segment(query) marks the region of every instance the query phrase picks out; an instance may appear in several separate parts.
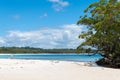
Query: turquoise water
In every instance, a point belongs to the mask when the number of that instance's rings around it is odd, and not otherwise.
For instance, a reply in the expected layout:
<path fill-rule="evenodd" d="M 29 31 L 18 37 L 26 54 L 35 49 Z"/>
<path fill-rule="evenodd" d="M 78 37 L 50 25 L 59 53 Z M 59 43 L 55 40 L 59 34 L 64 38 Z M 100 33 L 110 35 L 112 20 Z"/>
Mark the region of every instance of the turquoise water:
<path fill-rule="evenodd" d="M 45 53 L 41 54 L 0 54 L 0 59 L 12 59 L 10 58 L 15 59 L 26 59 L 41 60 L 54 60 L 69 61 L 78 61 L 83 62 L 92 61 L 93 62 L 101 58 L 102 58 L 102 56 L 98 54 L 92 55 L 91 56 L 87 54 L 48 54 Z"/>

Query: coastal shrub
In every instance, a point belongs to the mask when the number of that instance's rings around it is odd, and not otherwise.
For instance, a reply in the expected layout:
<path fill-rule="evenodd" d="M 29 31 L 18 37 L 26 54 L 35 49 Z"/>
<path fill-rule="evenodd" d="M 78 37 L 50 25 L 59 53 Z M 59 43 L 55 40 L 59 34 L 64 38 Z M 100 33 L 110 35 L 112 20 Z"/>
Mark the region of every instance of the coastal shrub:
<path fill-rule="evenodd" d="M 84 11 L 85 14 L 84 15 L 80 17 L 79 21 L 76 23 L 79 25 L 81 24 L 86 26 L 88 30 L 87 31 L 83 31 L 79 36 L 79 38 L 81 38 L 85 40 L 82 44 L 79 45 L 77 49 L 80 49 L 84 47 L 82 46 L 90 46 L 95 49 L 96 49 L 100 52 L 101 52 L 102 56 L 103 54 L 105 58 L 103 60 L 99 60 L 105 65 L 106 64 L 113 66 L 115 66 L 120 67 L 120 36 L 120 2 L 116 0 L 100 0 L 97 2 L 95 2 L 89 5 Z"/>

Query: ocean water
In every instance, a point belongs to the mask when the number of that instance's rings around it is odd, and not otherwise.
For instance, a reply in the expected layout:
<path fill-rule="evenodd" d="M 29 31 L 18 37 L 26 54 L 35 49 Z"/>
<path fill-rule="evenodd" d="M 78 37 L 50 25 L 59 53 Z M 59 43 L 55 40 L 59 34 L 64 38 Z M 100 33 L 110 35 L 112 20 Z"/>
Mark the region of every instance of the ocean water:
<path fill-rule="evenodd" d="M 0 59 L 25 59 L 40 60 L 54 60 L 69 61 L 74 61 L 85 62 L 89 62 L 89 61 L 93 62 L 100 59 L 101 58 L 103 57 L 99 54 L 93 54 L 95 55 L 91 54 L 72 54 L 74 53 L 68 54 L 58 54 L 60 53 L 56 54 L 51 54 L 53 53 L 50 54 L 44 53 L 42 54 L 0 54 Z"/>

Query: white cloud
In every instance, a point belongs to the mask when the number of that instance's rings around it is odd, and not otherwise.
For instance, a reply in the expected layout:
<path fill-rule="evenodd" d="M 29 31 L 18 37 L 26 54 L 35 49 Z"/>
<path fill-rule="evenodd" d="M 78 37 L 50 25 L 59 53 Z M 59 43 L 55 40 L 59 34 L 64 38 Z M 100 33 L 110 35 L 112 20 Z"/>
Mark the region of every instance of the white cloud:
<path fill-rule="evenodd" d="M 0 44 L 1 44 L 5 43 L 4 39 L 0 38 Z"/>
<path fill-rule="evenodd" d="M 20 15 L 16 14 L 17 15 L 13 15 L 12 18 L 16 20 L 19 20 L 20 19 Z"/>
<path fill-rule="evenodd" d="M 44 29 L 33 31 L 9 31 L 9 34 L 5 37 L 4 38 L 4 42 L 1 40 L 0 39 L 1 46 L 12 46 L 23 47 L 28 46 L 33 47 L 48 48 L 76 48 L 83 40 L 78 39 L 78 35 L 80 34 L 83 29 L 83 26 L 79 26 L 74 24 L 69 24 L 71 25 L 65 25 L 58 28 L 52 28 Z"/>
<path fill-rule="evenodd" d="M 61 0 L 48 0 L 51 2 L 59 2 Z"/>
<path fill-rule="evenodd" d="M 49 16 L 47 15 L 49 14 L 45 13 L 41 15 L 40 18 L 43 18 Z"/>
<path fill-rule="evenodd" d="M 58 0 L 48 0 L 48 1 L 53 3 L 53 7 L 56 11 L 60 11 L 65 7 L 69 5 L 69 2 L 68 1 Z"/>

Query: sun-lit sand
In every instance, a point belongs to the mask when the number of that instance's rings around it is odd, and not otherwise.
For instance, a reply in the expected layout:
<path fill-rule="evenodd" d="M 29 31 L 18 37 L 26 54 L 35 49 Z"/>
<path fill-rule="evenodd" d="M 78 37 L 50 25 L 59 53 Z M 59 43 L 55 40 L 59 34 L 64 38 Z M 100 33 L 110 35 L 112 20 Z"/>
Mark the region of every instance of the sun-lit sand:
<path fill-rule="evenodd" d="M 119 69 L 115 69 L 99 67 L 85 66 L 85 63 L 81 62 L 75 62 L 59 61 L 51 61 L 35 60 L 23 60 L 7 59 L 0 59 L 0 80 L 120 80 L 120 71 Z"/>

